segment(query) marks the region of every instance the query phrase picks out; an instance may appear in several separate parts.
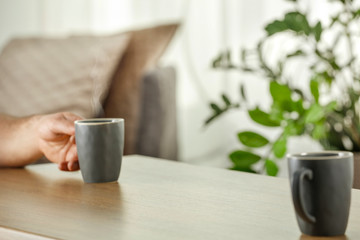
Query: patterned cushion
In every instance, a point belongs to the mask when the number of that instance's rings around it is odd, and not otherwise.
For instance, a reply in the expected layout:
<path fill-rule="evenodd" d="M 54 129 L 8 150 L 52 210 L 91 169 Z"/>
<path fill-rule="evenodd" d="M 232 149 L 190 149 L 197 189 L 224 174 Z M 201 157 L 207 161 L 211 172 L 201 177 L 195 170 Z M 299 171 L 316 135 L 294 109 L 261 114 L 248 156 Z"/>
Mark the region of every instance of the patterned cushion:
<path fill-rule="evenodd" d="M 7 44 L 0 55 L 0 112 L 16 116 L 22 116 L 63 111 L 70 111 L 87 118 L 98 115 L 103 101 L 108 91 L 112 76 L 129 41 L 129 34 L 120 34 L 112 37 L 80 36 L 65 38 L 38 38 L 14 39 Z"/>

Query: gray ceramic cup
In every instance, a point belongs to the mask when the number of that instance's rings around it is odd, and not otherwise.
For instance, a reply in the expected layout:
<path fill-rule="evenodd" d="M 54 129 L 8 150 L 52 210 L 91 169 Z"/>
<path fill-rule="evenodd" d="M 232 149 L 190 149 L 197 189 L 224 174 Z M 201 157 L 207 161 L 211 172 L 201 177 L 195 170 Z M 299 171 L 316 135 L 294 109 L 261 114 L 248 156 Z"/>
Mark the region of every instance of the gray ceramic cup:
<path fill-rule="evenodd" d="M 112 118 L 101 118 L 97 119 L 91 119 L 75 121 L 75 136 L 77 148 L 80 169 L 84 182 L 91 183 L 112 182 L 118 180 L 120 174 L 124 144 L 124 119 Z"/>
<path fill-rule="evenodd" d="M 311 153 L 291 154 L 287 155 L 292 196 L 294 206 L 299 227 L 302 233 L 313 236 L 337 236 L 344 235 L 346 230 L 349 215 L 351 198 L 351 192 L 353 181 L 353 155 L 351 152 L 335 151 L 326 151 L 324 152 Z"/>

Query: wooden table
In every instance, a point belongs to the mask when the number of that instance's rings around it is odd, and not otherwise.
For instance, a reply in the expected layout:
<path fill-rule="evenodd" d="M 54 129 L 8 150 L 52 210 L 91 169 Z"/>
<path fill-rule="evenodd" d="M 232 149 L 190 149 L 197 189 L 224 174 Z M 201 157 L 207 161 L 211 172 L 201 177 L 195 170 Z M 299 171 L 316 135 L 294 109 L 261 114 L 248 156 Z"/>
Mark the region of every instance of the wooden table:
<path fill-rule="evenodd" d="M 225 239 L 287 239 L 314 239 L 301 235 L 296 222 L 287 179 L 262 176 L 220 169 L 203 167 L 140 156 L 126 156 L 123 161 L 120 179 L 117 183 L 94 184 L 83 184 L 80 172 L 60 172 L 54 164 L 33 165 L 22 169 L 0 169 L 0 239 L 125 239 Z M 360 190 L 353 190 L 351 212 L 346 236 L 335 239 L 360 239 Z"/>

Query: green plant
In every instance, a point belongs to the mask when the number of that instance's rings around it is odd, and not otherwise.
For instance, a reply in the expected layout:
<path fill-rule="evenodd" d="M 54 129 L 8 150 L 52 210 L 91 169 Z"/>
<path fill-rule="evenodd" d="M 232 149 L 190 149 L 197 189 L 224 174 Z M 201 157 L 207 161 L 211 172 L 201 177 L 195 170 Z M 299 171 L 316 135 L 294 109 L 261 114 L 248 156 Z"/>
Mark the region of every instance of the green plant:
<path fill-rule="evenodd" d="M 231 100 L 228 94 L 223 93 L 221 102 L 209 104 L 213 112 L 204 124 L 209 124 L 225 113 L 232 109 L 239 109 L 247 112 L 253 121 L 263 126 L 279 129 L 280 133 L 275 139 L 269 139 L 256 131 L 252 130 L 240 132 L 237 136 L 243 147 L 231 153 L 229 157 L 233 164 L 232 169 L 242 171 L 262 173 L 266 172 L 269 175 L 277 175 L 279 169 L 277 161 L 286 155 L 288 139 L 294 136 L 307 135 L 320 142 L 325 149 L 360 151 L 360 128 L 359 124 L 360 108 L 360 64 L 359 53 L 360 33 L 360 8 L 351 0 L 334 0 L 326 3 L 337 6 L 338 11 L 329 17 L 329 24 L 325 25 L 320 20 L 310 21 L 308 6 L 302 8 L 300 0 L 291 0 L 292 11 L 265 26 L 266 36 L 260 39 L 255 49 L 242 49 L 241 54 L 240 64 L 235 64 L 230 50 L 223 51 L 215 58 L 212 64 L 215 69 L 234 70 L 260 75 L 263 79 L 267 80 L 272 101 L 267 111 L 258 107 L 249 107 L 245 86 L 241 84 L 239 93 L 240 97 L 239 102 Z M 268 59 L 266 46 L 272 46 L 285 43 L 278 40 L 280 35 L 287 38 L 287 43 L 293 45 L 291 51 L 284 50 L 281 56 L 275 62 Z M 294 71 L 290 74 L 286 74 L 295 60 L 305 65 L 310 77 L 302 77 L 301 82 L 306 81 L 307 87 L 303 88 L 296 78 L 298 74 Z M 262 148 L 267 148 L 267 151 L 258 151 Z M 257 164 L 260 168 L 253 168 Z"/>

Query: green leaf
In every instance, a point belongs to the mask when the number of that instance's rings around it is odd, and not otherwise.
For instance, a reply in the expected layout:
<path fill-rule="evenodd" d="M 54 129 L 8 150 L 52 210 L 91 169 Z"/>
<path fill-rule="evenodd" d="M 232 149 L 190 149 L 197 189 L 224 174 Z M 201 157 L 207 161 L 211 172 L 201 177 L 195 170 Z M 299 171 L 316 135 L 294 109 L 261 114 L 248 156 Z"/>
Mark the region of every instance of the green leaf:
<path fill-rule="evenodd" d="M 284 21 L 275 20 L 275 21 L 269 24 L 265 27 L 265 29 L 268 35 L 270 36 L 279 32 L 282 32 L 289 29 L 287 25 Z"/>
<path fill-rule="evenodd" d="M 238 133 L 238 138 L 242 144 L 243 144 L 246 146 L 256 148 L 262 147 L 269 143 L 269 142 L 266 138 L 259 134 L 254 132 L 249 131 L 246 131 Z"/>
<path fill-rule="evenodd" d="M 298 101 L 293 101 L 291 104 L 291 108 L 292 110 L 297 112 L 301 115 L 303 114 L 305 110 L 303 104 L 303 99 L 299 99 Z"/>
<path fill-rule="evenodd" d="M 310 89 L 312 94 L 314 98 L 316 103 L 318 103 L 319 97 L 319 85 L 318 81 L 313 78 L 310 82 Z"/>
<path fill-rule="evenodd" d="M 231 170 L 246 172 L 253 173 L 257 173 L 256 171 L 249 167 L 244 167 L 234 166 L 229 169 Z"/>
<path fill-rule="evenodd" d="M 235 151 L 230 154 L 229 157 L 236 167 L 241 168 L 250 168 L 251 165 L 258 162 L 261 158 L 261 157 L 253 153 L 245 151 L 239 150 L 237 151 Z"/>
<path fill-rule="evenodd" d="M 360 9 L 358 9 L 353 12 L 354 18 L 356 18 L 360 16 Z"/>
<path fill-rule="evenodd" d="M 330 72 L 325 71 L 320 73 L 319 72 L 318 77 L 320 77 L 320 81 L 321 80 L 325 82 L 329 85 L 331 85 L 332 81 L 333 81 L 333 77 L 328 73 Z"/>
<path fill-rule="evenodd" d="M 325 112 L 323 107 L 316 103 L 311 106 L 307 112 L 305 118 L 305 123 L 315 123 L 321 120 L 325 117 Z"/>
<path fill-rule="evenodd" d="M 294 87 L 293 92 L 297 94 L 302 98 L 304 98 L 304 95 L 301 89 L 297 88 L 295 88 Z"/>
<path fill-rule="evenodd" d="M 291 136 L 297 136 L 303 134 L 305 130 L 305 126 L 303 122 L 304 121 L 296 120 L 289 120 L 288 119 L 287 124 L 284 128 L 284 136 L 288 137 Z"/>
<path fill-rule="evenodd" d="M 212 67 L 215 68 L 231 69 L 235 68 L 235 67 L 232 62 L 231 56 L 231 52 L 230 50 L 226 50 L 218 55 L 212 62 Z"/>
<path fill-rule="evenodd" d="M 231 62 L 231 52 L 232 51 L 228 50 L 227 51 L 226 50 L 224 54 L 226 59 L 228 62 Z"/>
<path fill-rule="evenodd" d="M 307 35 L 309 35 L 311 31 L 308 21 L 305 15 L 299 12 L 290 12 L 285 15 L 285 18 L 282 20 L 276 20 L 265 27 L 265 29 L 269 36 L 273 35 L 274 34 L 288 30 L 291 30 L 297 33 L 303 33 Z"/>
<path fill-rule="evenodd" d="M 222 54 L 220 54 L 213 60 L 212 64 L 212 68 L 217 68 L 221 66 L 222 56 Z"/>
<path fill-rule="evenodd" d="M 275 105 L 279 105 L 277 106 L 281 112 L 286 111 L 290 112 L 294 110 L 292 109 L 293 101 L 291 97 L 292 93 L 291 89 L 286 85 L 278 83 L 278 82 L 274 81 L 270 82 L 270 93 L 273 99 Z"/>
<path fill-rule="evenodd" d="M 217 113 L 218 113 L 218 114 L 222 112 L 222 111 L 218 105 L 214 103 L 210 103 L 210 107 Z"/>
<path fill-rule="evenodd" d="M 331 18 L 332 20 L 329 26 L 329 28 L 332 28 L 334 24 L 339 22 L 340 14 L 339 14 L 335 16 L 334 16 Z"/>
<path fill-rule="evenodd" d="M 334 70 L 340 70 L 341 68 L 336 61 L 336 59 L 333 55 L 332 57 L 328 59 L 329 64 L 331 65 Z"/>
<path fill-rule="evenodd" d="M 248 99 L 246 97 L 245 91 L 245 87 L 244 84 L 241 84 L 240 88 L 240 92 L 243 99 L 244 100 Z"/>
<path fill-rule="evenodd" d="M 274 143 L 273 148 L 274 155 L 278 158 L 280 158 L 284 157 L 287 150 L 286 143 L 287 143 L 286 138 L 283 137 L 279 139 Z"/>
<path fill-rule="evenodd" d="M 245 72 L 255 72 L 255 70 L 249 67 L 245 66 L 240 66 L 240 69 Z"/>
<path fill-rule="evenodd" d="M 345 4 L 345 0 L 336 0 L 338 1 L 344 4 Z M 349 0 L 351 1 L 353 0 Z"/>
<path fill-rule="evenodd" d="M 272 127 L 276 127 L 280 126 L 280 121 L 279 121 L 272 119 L 271 118 L 269 114 L 264 112 L 257 107 L 256 109 L 248 111 L 250 118 L 254 121 L 264 126 Z"/>
<path fill-rule="evenodd" d="M 231 103 L 228 96 L 226 94 L 222 94 L 222 98 L 226 105 L 226 106 L 230 106 L 231 104 Z"/>
<path fill-rule="evenodd" d="M 274 121 L 282 122 L 280 121 L 284 120 L 284 111 L 281 104 L 278 102 L 273 102 L 272 106 L 271 104 L 271 109 L 269 114 L 271 119 L 276 120 Z"/>
<path fill-rule="evenodd" d="M 332 101 L 330 102 L 325 106 L 325 110 L 326 112 L 330 112 L 335 111 L 335 110 L 337 106 L 337 102 L 336 101 Z"/>
<path fill-rule="evenodd" d="M 324 123 L 318 123 L 320 124 L 316 124 L 311 134 L 312 138 L 316 140 L 318 140 L 326 137 L 327 133 L 327 131 L 326 127 Z"/>
<path fill-rule="evenodd" d="M 241 51 L 241 60 L 242 62 L 246 62 L 247 53 L 247 49 L 246 48 L 242 48 Z"/>
<path fill-rule="evenodd" d="M 286 14 L 284 20 L 285 24 L 287 25 L 289 29 L 299 33 L 303 32 L 304 33 L 307 35 L 309 35 L 311 31 L 308 21 L 305 15 L 299 12 L 290 12 Z"/>
<path fill-rule="evenodd" d="M 305 56 L 306 55 L 305 52 L 303 52 L 300 48 L 299 50 L 295 50 L 297 51 L 291 53 L 286 56 L 286 58 L 290 58 L 298 56 Z"/>
<path fill-rule="evenodd" d="M 291 95 L 292 93 L 290 89 L 287 85 L 280 84 L 274 81 L 270 82 L 270 92 L 272 97 L 274 101 L 280 102 L 287 101 L 291 101 Z"/>
<path fill-rule="evenodd" d="M 267 175 L 272 176 L 276 176 L 279 170 L 279 169 L 276 163 L 273 161 L 269 159 L 268 158 L 265 162 L 265 166 Z"/>
<path fill-rule="evenodd" d="M 214 114 L 216 115 L 211 116 L 205 120 L 205 125 L 207 125 L 217 118 L 217 117 L 221 116 L 218 114 Z"/>
<path fill-rule="evenodd" d="M 313 29 L 313 31 L 316 41 L 319 42 L 321 38 L 322 30 L 323 32 L 322 26 L 320 20 L 315 26 Z"/>

